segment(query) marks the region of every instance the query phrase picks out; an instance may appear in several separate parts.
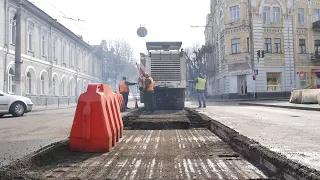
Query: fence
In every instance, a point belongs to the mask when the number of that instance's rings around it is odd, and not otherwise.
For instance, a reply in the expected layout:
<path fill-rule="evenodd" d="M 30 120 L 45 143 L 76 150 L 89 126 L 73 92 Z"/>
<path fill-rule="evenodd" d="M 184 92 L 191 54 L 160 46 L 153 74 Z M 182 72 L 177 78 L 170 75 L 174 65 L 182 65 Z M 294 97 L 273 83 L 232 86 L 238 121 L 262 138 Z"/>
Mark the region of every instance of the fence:
<path fill-rule="evenodd" d="M 60 108 L 58 107 L 65 106 L 72 106 L 76 104 L 78 99 L 78 97 L 61 97 L 43 96 L 26 96 L 31 99 L 34 105 L 34 106 L 55 107 Z"/>

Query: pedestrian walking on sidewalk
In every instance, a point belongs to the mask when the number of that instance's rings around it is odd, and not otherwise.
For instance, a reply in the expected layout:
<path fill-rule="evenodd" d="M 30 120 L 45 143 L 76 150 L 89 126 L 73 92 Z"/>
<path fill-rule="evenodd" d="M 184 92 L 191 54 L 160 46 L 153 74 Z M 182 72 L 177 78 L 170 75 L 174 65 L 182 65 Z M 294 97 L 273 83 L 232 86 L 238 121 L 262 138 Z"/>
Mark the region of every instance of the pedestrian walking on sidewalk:
<path fill-rule="evenodd" d="M 189 82 L 194 83 L 196 83 L 196 89 L 199 105 L 198 109 L 199 108 L 202 108 L 200 107 L 206 108 L 205 96 L 205 92 L 206 80 L 204 76 L 200 73 L 199 72 L 198 77 L 196 80 L 189 80 Z M 203 103 L 203 107 L 202 105 Z"/>

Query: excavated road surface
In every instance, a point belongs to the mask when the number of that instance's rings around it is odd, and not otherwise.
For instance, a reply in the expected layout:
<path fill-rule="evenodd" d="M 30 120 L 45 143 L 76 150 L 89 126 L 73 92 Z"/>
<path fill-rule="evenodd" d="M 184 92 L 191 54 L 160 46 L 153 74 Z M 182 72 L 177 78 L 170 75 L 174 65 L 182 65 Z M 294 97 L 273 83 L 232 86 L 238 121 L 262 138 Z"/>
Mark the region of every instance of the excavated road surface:
<path fill-rule="evenodd" d="M 113 148 L 111 152 L 103 154 L 77 153 L 71 153 L 60 160 L 60 162 L 39 168 L 33 169 L 32 171 L 41 173 L 47 179 L 70 179 L 75 178 L 86 179 L 90 178 L 95 179 L 156 179 L 162 178 L 163 179 L 246 179 L 267 178 L 264 174 L 236 153 L 225 143 L 207 129 L 193 129 L 191 130 L 149 130 L 145 131 L 137 130 L 126 130 L 124 136 L 118 144 Z"/>
<path fill-rule="evenodd" d="M 47 147 L 27 157 L 22 161 L 14 164 L 0 171 L 0 179 L 22 179 L 26 180 L 45 179 L 122 179 L 210 179 L 268 179 L 265 174 L 246 160 L 239 154 L 232 150 L 231 147 L 208 129 L 208 121 L 202 119 L 185 111 L 159 111 L 153 114 L 144 114 L 140 112 L 134 113 L 123 118 L 125 128 L 124 135 L 118 143 L 107 153 L 92 153 L 70 152 L 68 148 L 68 143 L 65 141 Z"/>

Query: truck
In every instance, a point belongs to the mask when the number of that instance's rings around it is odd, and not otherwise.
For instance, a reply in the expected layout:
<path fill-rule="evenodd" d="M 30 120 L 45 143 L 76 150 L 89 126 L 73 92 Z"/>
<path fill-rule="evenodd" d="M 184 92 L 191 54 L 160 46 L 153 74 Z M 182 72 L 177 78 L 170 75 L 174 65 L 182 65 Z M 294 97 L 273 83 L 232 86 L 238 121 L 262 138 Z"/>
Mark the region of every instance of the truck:
<path fill-rule="evenodd" d="M 186 72 L 187 64 L 186 60 L 186 56 L 182 48 L 182 42 L 146 42 L 147 54 L 140 53 L 140 74 L 142 75 L 146 72 L 153 78 L 154 82 L 154 87 L 155 109 L 163 109 L 180 110 L 184 108 L 185 104 L 185 94 L 187 82 L 186 77 L 187 77 Z M 144 82 L 144 78 L 140 76 L 139 81 L 139 87 L 143 87 Z M 144 91 L 140 91 L 140 102 L 144 104 L 143 92 Z"/>

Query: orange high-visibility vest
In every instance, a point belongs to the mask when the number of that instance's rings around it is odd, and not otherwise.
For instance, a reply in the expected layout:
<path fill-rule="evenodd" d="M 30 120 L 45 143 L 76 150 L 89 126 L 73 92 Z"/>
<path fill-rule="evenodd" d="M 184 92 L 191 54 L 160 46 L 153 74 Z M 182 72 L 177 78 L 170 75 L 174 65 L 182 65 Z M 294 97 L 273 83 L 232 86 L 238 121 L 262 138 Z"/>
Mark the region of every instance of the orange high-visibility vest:
<path fill-rule="evenodd" d="M 126 84 L 126 82 L 127 81 L 123 80 L 121 81 L 119 87 L 120 85 L 120 92 L 129 92 L 129 88 Z"/>
<path fill-rule="evenodd" d="M 150 77 L 149 77 L 145 80 L 148 80 L 148 78 L 151 82 L 148 89 L 145 91 L 154 91 L 154 83 L 152 78 Z M 146 82 L 145 84 L 144 82 L 144 88 L 145 86 Z"/>

